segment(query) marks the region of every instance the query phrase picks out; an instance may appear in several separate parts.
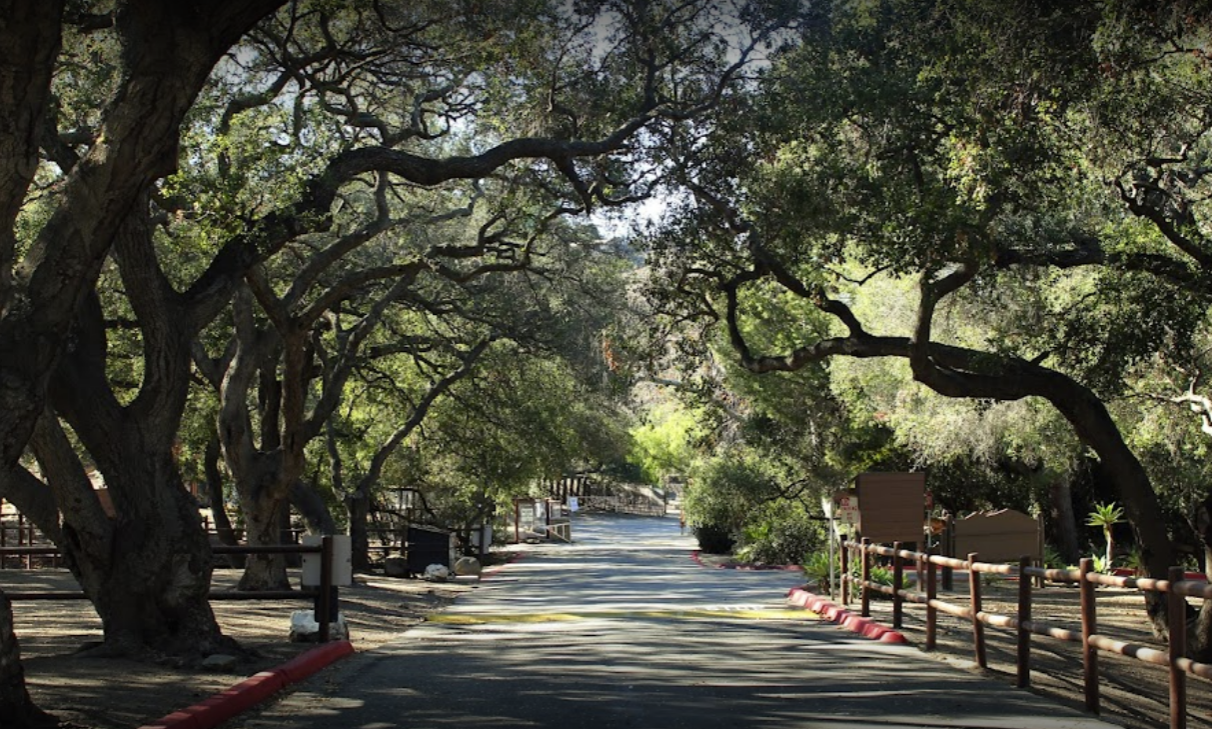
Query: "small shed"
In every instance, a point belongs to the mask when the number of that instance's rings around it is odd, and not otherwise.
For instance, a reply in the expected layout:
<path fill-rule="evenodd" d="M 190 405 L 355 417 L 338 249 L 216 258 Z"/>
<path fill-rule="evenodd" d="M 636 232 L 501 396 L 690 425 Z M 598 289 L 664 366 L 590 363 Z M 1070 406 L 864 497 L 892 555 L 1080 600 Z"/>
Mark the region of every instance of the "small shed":
<path fill-rule="evenodd" d="M 415 574 L 423 573 L 429 565 L 436 564 L 452 569 L 457 553 L 457 539 L 452 532 L 435 527 L 420 525 L 409 525 L 406 532 L 406 540 L 404 548 L 408 572 Z"/>

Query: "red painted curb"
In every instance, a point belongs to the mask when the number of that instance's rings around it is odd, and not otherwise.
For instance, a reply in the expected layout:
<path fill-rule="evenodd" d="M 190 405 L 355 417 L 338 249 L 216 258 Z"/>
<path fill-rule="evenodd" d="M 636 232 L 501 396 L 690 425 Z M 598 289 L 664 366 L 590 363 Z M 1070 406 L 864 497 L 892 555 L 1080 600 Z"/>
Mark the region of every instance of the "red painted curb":
<path fill-rule="evenodd" d="M 284 680 L 284 685 L 301 681 L 312 675 L 324 667 L 341 658 L 354 652 L 352 644 L 346 640 L 323 644 L 301 654 L 283 664 L 270 672 L 281 674 Z"/>
<path fill-rule="evenodd" d="M 210 729 L 269 698 L 289 684 L 300 681 L 339 659 L 354 652 L 353 644 L 346 640 L 327 643 L 307 651 L 277 668 L 258 673 L 197 704 L 165 716 L 139 729 Z"/>
<path fill-rule="evenodd" d="M 788 600 L 794 605 L 802 607 L 821 616 L 822 618 L 846 628 L 865 637 L 885 643 L 908 643 L 903 634 L 898 631 L 878 623 L 870 618 L 863 618 L 801 588 L 792 588 L 788 593 Z"/>

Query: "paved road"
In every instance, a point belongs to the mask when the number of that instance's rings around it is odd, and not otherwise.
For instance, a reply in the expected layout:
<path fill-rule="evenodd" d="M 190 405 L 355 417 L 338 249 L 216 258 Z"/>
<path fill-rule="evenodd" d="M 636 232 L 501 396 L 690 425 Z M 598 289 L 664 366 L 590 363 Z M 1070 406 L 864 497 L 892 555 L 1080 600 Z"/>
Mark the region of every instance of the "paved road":
<path fill-rule="evenodd" d="M 767 727 L 823 729 L 961 727 L 1021 729 L 1092 729 L 1110 726 L 1032 695 L 927 658 L 911 647 L 872 642 L 784 606 L 783 597 L 800 579 L 797 573 L 726 570 L 699 567 L 689 557 L 692 541 L 679 535 L 676 519 L 579 516 L 574 525 L 575 544 L 538 546 L 436 618 L 402 635 L 400 641 L 338 663 L 266 710 L 231 724 L 248 729 L 358 729 L 466 727 L 656 728 Z"/>

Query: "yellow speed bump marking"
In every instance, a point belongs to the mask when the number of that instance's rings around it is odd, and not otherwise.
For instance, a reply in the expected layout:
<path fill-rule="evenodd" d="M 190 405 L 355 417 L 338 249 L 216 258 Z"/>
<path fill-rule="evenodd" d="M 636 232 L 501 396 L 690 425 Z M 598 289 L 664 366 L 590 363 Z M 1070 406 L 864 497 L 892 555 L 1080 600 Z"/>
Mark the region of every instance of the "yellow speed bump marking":
<path fill-rule="evenodd" d="M 659 619 L 721 619 L 764 620 L 794 620 L 815 619 L 819 617 L 816 613 L 800 609 L 690 609 L 686 610 L 636 610 L 598 611 L 571 613 L 483 614 L 435 614 L 428 617 L 426 622 L 455 625 L 469 625 L 493 623 L 530 623 L 563 622 L 596 619 L 624 618 Z"/>

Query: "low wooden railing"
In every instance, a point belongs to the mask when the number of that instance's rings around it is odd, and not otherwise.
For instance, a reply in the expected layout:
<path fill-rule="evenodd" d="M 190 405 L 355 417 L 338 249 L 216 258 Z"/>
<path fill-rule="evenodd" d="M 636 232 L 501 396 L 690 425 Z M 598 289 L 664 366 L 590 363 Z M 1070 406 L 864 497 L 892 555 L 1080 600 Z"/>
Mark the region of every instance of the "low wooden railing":
<path fill-rule="evenodd" d="M 1185 580 L 1182 568 L 1172 567 L 1166 580 L 1105 575 L 1094 571 L 1092 558 L 1082 559 L 1078 570 L 1045 569 L 1031 566 L 1029 558 L 1022 557 L 1018 565 L 979 562 L 976 552 L 961 559 L 900 549 L 899 543 L 889 547 L 863 542 L 844 542 L 842 552 L 842 602 L 848 606 L 851 586 L 858 587 L 862 616 L 869 617 L 872 594 L 882 594 L 892 598 L 893 628 L 902 629 L 905 602 L 925 606 L 925 650 L 935 650 L 939 611 L 971 622 L 974 661 L 982 668 L 988 667 L 984 633 L 985 625 L 1016 631 L 1016 685 L 1022 689 L 1030 685 L 1031 636 L 1038 635 L 1080 644 L 1083 663 L 1085 707 L 1096 714 L 1100 709 L 1098 656 L 1100 651 L 1122 655 L 1169 670 L 1171 729 L 1186 729 L 1186 676 L 1193 675 L 1212 681 L 1212 666 L 1186 658 L 1186 597 L 1212 599 L 1212 587 L 1204 580 Z M 1099 584 L 1167 595 L 1169 643 L 1167 651 L 1122 640 L 1098 633 L 1094 590 Z M 1080 586 L 1081 627 L 1077 630 L 1032 618 L 1032 578 Z M 995 574 L 1018 579 L 1017 613 L 1012 616 L 983 611 L 980 574 Z M 935 567 L 968 571 L 969 596 L 967 606 L 939 599 Z M 891 558 L 893 585 L 881 585 L 871 581 L 872 560 L 876 555 Z M 925 592 L 905 589 L 904 566 L 911 565 L 924 578 Z M 849 561 L 854 551 L 860 559 L 860 575 L 856 581 L 850 575 Z"/>
<path fill-rule="evenodd" d="M 605 495 L 578 496 L 579 508 L 586 510 L 590 510 L 650 516 L 662 516 L 668 507 L 662 502 L 634 496 Z"/>
<path fill-rule="evenodd" d="M 0 569 L 9 568 L 9 555 L 15 554 L 7 549 L 42 548 L 50 547 L 52 543 L 29 521 L 18 512 L 14 518 L 0 518 Z M 54 548 L 49 552 L 36 551 L 16 553 L 17 568 L 30 569 L 35 567 L 33 556 L 49 555 L 56 560 L 58 553 Z M 52 566 L 58 566 L 57 562 L 52 562 Z"/>
<path fill-rule="evenodd" d="M 212 601 L 280 600 L 314 599 L 314 615 L 319 626 L 319 642 L 328 642 L 331 637 L 330 623 L 338 617 L 338 590 L 333 581 L 334 550 L 331 536 L 324 536 L 319 545 L 212 545 L 213 554 L 321 554 L 320 585 L 313 587 L 304 587 L 298 590 L 254 591 L 225 590 L 208 592 L 208 599 Z M 6 595 L 12 602 L 89 599 L 83 591 L 41 591 L 5 591 Z M 11 555 L 29 555 L 60 556 L 60 551 L 55 547 L 0 547 L 0 557 Z"/>

